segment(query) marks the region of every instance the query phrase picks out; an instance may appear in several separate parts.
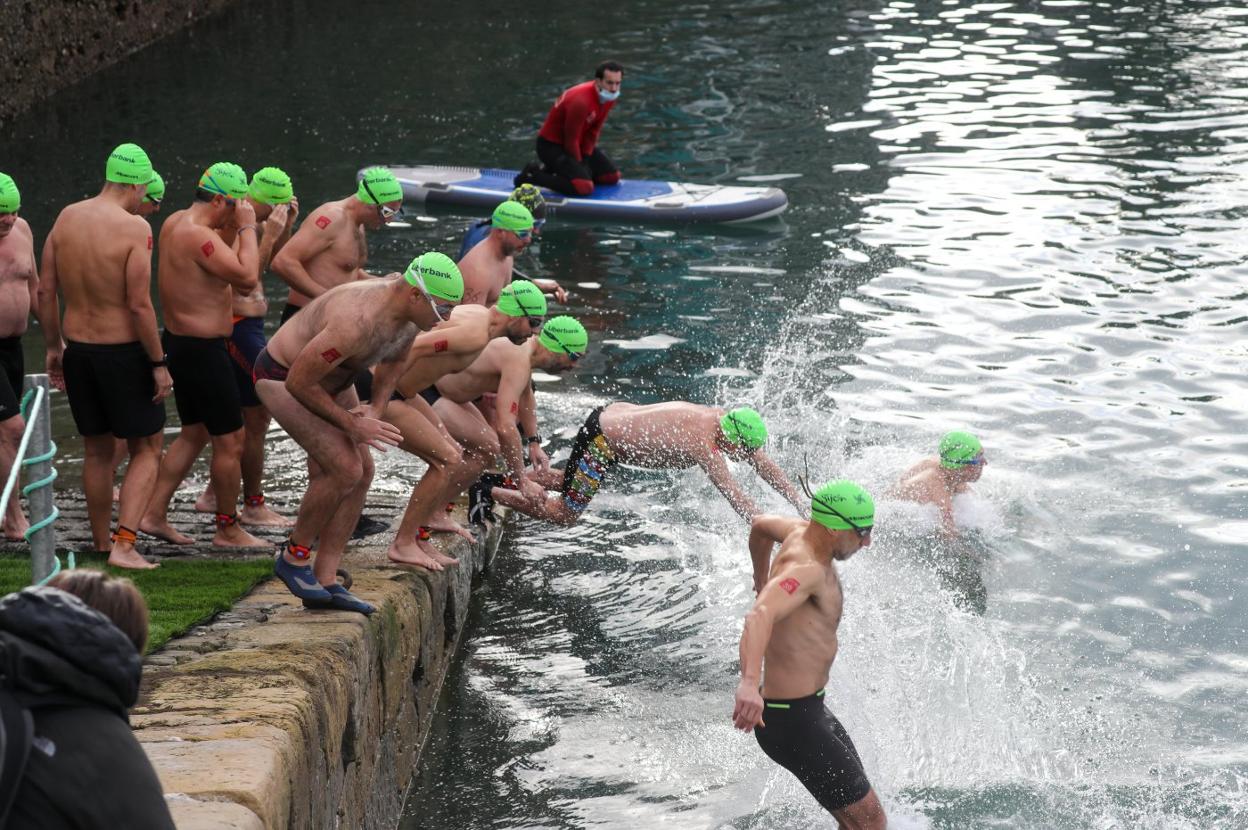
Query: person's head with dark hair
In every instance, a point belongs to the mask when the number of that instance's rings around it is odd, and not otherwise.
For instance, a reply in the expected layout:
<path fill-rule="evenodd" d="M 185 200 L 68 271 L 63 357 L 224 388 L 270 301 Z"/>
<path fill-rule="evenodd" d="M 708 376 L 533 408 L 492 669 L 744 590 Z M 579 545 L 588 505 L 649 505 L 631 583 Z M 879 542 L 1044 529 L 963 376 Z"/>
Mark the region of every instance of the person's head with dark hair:
<path fill-rule="evenodd" d="M 607 71 L 623 75 L 623 68 L 621 64 L 612 60 L 601 62 L 595 69 L 594 77 L 598 79 L 603 79 Z"/>
<path fill-rule="evenodd" d="M 140 655 L 144 652 L 149 632 L 148 611 L 144 598 L 129 579 L 112 576 L 102 571 L 91 569 L 74 569 L 60 572 L 47 583 L 49 587 L 53 587 L 74 595 L 90 607 L 100 612 L 116 625 L 131 641 Z"/>

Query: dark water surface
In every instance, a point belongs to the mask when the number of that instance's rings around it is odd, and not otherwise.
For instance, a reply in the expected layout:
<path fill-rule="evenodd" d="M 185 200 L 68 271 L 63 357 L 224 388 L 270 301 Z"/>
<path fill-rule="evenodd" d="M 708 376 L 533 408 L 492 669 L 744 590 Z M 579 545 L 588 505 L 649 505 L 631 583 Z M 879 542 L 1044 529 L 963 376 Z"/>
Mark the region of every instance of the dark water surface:
<path fill-rule="evenodd" d="M 602 138 L 627 175 L 727 182 L 774 176 L 794 205 L 780 221 L 732 232 L 552 224 L 522 269 L 563 279 L 594 343 L 578 374 L 540 387 L 542 427 L 561 451 L 591 405 L 613 399 L 752 403 L 769 418 L 775 454 L 789 471 L 857 478 L 879 495 L 876 543 L 846 565 L 842 649 L 827 693 L 899 828 L 1248 828 L 1246 409 L 1245 217 L 1248 200 L 1248 11 L 1230 2 L 953 2 L 544 4 L 541 20 L 526 7 L 304 2 L 254 2 L 146 51 L 29 113 L 4 136 L 0 167 L 18 177 L 40 242 L 58 204 L 91 191 L 113 143 L 139 140 L 170 184 L 169 204 L 188 201 L 194 175 L 217 158 L 288 169 L 306 206 L 348 194 L 356 168 L 375 161 L 518 165 L 529 156 L 533 131 L 556 94 L 608 54 L 628 65 L 624 91 Z M 474 609 L 471 637 L 453 674 L 403 828 L 831 828 L 806 792 L 729 725 L 740 621 L 751 600 L 745 528 L 700 474 L 624 473 L 571 531 L 519 521 Z M 956 505 L 968 538 L 954 547 L 935 542 L 931 512 L 881 497 L 900 472 L 955 426 L 979 432 L 991 459 L 982 482 Z M 375 270 L 397 269 L 426 247 L 455 251 L 465 219 L 440 213 L 372 239 Z M 301 472 L 287 440 L 278 444 L 274 491 L 298 492 Z M 420 468 L 389 453 L 378 486 L 402 494 Z"/>

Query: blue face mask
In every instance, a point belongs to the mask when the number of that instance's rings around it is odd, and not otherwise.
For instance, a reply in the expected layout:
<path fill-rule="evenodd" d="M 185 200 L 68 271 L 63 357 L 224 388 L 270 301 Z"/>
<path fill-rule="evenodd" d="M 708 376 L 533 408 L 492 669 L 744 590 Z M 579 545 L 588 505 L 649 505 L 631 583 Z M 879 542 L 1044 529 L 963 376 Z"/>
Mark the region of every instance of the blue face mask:
<path fill-rule="evenodd" d="M 598 96 L 601 103 L 606 103 L 617 100 L 620 94 L 620 91 L 611 92 L 600 89 L 598 92 Z"/>

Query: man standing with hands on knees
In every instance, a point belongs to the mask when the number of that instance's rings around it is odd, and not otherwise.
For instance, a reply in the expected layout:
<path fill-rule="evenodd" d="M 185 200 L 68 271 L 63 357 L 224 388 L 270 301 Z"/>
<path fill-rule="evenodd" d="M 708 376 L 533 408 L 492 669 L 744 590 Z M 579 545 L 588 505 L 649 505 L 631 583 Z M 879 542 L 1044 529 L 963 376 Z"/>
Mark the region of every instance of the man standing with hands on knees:
<path fill-rule="evenodd" d="M 871 496 L 855 482 L 842 480 L 823 485 L 811 497 L 811 520 L 764 514 L 753 518 L 749 542 L 758 596 L 746 619 L 739 649 L 741 675 L 732 716 L 735 728 L 754 732 L 759 745 L 770 758 L 793 773 L 842 828 L 879 830 L 887 825 L 884 810 L 865 773 L 856 749 L 842 725 L 824 705 L 824 690 L 838 650 L 838 630 L 843 608 L 843 592 L 833 560 L 844 561 L 871 542 L 875 508 Z M 775 542 L 782 544 L 773 562 L 768 562 Z"/>
<path fill-rule="evenodd" d="M 274 572 L 307 607 L 342 609 L 371 615 L 376 608 L 351 594 L 336 582 L 337 568 L 362 509 L 375 470 L 369 447 L 384 451 L 401 443 L 401 430 L 380 418 L 418 332 L 431 329 L 440 321 L 439 299 L 452 304 L 463 297 L 463 279 L 453 261 L 432 251 L 419 257 L 404 275 L 347 283 L 324 293 L 282 326 L 256 358 L 253 375 L 258 395 L 280 425 L 308 454 L 309 482 L 288 541 L 279 546 Z M 361 407 L 353 385 L 354 375 L 376 365 L 375 396 L 368 407 Z M 310 546 L 318 545 L 314 565 Z"/>
<path fill-rule="evenodd" d="M 163 401 L 172 388 L 150 295 L 152 236 L 147 221 L 136 215 L 154 174 L 147 154 L 135 144 L 121 144 L 111 154 L 106 165 L 106 183 L 98 195 L 63 208 L 44 244 L 40 270 L 39 305 L 47 351 L 47 371 L 53 383 L 66 389 L 75 425 L 84 439 L 83 486 L 94 547 L 97 551 L 109 550 L 109 565 L 131 568 L 154 568 L 134 550 L 135 530 L 151 495 L 159 463 L 165 412 Z M 127 440 L 130 460 L 120 493 L 117 531 L 109 543 L 114 465 L 114 436 Z M 64 344 L 57 289 L 65 297 Z"/>
<path fill-rule="evenodd" d="M 193 540 L 177 531 L 168 521 L 167 510 L 172 497 L 202 449 L 211 441 L 210 481 L 216 498 L 214 545 L 260 547 L 268 544 L 240 528 L 237 515 L 243 442 L 243 421 L 240 399 L 226 343 L 232 332 L 232 290 L 251 291 L 259 280 L 258 235 L 254 208 L 245 200 L 248 190 L 246 174 L 236 164 L 217 162 L 201 175 L 192 206 L 169 216 L 161 230 L 158 279 L 165 325 L 163 340 L 176 387 L 175 398 L 182 428 L 163 458 L 156 486 L 140 527 L 142 531 L 177 544 L 190 544 Z M 217 232 L 231 226 L 238 237 L 237 254 Z"/>

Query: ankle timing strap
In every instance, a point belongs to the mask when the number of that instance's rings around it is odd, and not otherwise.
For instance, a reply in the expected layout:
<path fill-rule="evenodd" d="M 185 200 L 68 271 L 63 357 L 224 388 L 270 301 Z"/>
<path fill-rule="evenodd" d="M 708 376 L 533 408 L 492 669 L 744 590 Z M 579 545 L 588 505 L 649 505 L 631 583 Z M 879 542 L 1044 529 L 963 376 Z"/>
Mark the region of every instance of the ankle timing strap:
<path fill-rule="evenodd" d="M 310 558 L 311 552 L 309 547 L 297 544 L 292 541 L 288 541 L 286 548 L 289 555 L 294 558 L 301 561 L 305 561 Z"/>
<path fill-rule="evenodd" d="M 218 528 L 224 528 L 236 525 L 237 523 L 237 514 L 231 514 L 215 513 L 215 523 Z"/>
<path fill-rule="evenodd" d="M 245 505 L 251 507 L 259 507 L 265 505 L 265 498 L 263 494 L 245 496 Z"/>
<path fill-rule="evenodd" d="M 121 525 L 117 525 L 117 530 L 113 533 L 111 538 L 113 542 L 120 541 L 133 545 L 137 539 L 136 531 Z"/>
<path fill-rule="evenodd" d="M 432 538 L 428 527 L 424 526 L 418 527 L 417 538 L 420 541 L 428 541 Z"/>

